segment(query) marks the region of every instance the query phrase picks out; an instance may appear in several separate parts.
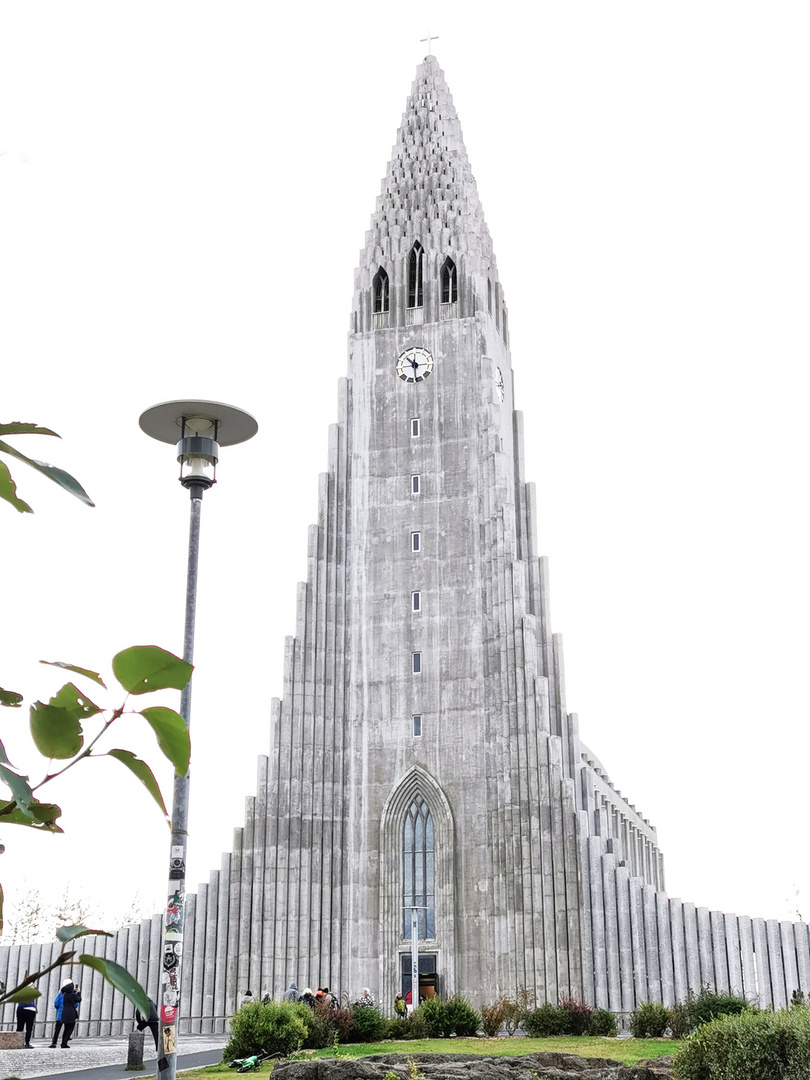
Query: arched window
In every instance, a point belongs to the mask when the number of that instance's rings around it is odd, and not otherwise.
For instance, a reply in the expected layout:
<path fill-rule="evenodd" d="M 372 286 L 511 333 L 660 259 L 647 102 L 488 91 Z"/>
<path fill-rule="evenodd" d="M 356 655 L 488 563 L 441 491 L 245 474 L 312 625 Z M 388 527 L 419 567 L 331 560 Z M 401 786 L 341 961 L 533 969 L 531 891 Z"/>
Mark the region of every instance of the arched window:
<path fill-rule="evenodd" d="M 441 271 L 441 303 L 445 304 L 457 301 L 458 297 L 457 278 L 457 269 L 452 259 L 448 256 L 443 265 Z"/>
<path fill-rule="evenodd" d="M 417 907 L 419 940 L 435 938 L 434 829 L 432 815 L 421 795 L 416 795 L 406 813 L 403 829 L 403 938 L 411 939 L 411 908 Z"/>
<path fill-rule="evenodd" d="M 374 313 L 389 312 L 389 277 L 384 269 L 380 267 L 374 277 L 372 282 L 373 308 Z"/>
<path fill-rule="evenodd" d="M 424 249 L 417 240 L 410 251 L 408 263 L 408 308 L 423 307 L 423 275 Z"/>

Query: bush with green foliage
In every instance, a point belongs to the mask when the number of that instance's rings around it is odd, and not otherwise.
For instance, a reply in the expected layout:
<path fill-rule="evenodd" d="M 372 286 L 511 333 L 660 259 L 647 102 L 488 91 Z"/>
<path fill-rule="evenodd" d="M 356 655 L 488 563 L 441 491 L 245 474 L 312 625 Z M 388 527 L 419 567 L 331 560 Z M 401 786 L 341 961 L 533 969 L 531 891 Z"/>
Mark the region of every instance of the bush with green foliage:
<path fill-rule="evenodd" d="M 449 1036 L 447 1012 L 445 1004 L 439 997 L 435 996 L 421 1002 L 416 1012 L 424 1021 L 427 1037 L 432 1038 L 443 1038 Z"/>
<path fill-rule="evenodd" d="M 810 1076 L 810 1009 L 798 1006 L 777 1013 L 746 1010 L 737 1014 L 727 1014 L 700 1026 L 676 1055 L 673 1069 L 676 1080 L 804 1080 Z"/>
<path fill-rule="evenodd" d="M 470 1004 L 465 998 L 459 995 L 454 995 L 445 1004 L 445 1012 L 446 1016 L 445 1029 L 449 1035 L 455 1034 L 460 1037 L 472 1037 L 476 1035 L 481 1025 L 481 1016 Z"/>
<path fill-rule="evenodd" d="M 587 1034 L 594 1036 L 609 1037 L 616 1037 L 617 1033 L 617 1023 L 615 1015 L 607 1009 L 595 1009 L 592 1014 L 589 1027 Z"/>
<path fill-rule="evenodd" d="M 338 1027 L 335 1018 L 335 1011 L 329 1005 L 317 1000 L 311 1011 L 311 1016 L 304 1019 L 307 1026 L 307 1036 L 303 1047 L 309 1049 L 321 1049 L 334 1045 L 336 1041 L 341 1041 Z"/>
<path fill-rule="evenodd" d="M 375 1006 L 354 1005 L 351 1010 L 353 1021 L 353 1026 L 349 1034 L 349 1041 L 360 1043 L 375 1042 L 383 1040 L 386 1036 L 387 1026 L 387 1021 Z"/>
<path fill-rule="evenodd" d="M 570 1034 L 570 1015 L 551 1003 L 547 1002 L 538 1007 L 525 1013 L 522 1023 L 523 1030 L 530 1038 L 542 1038 Z"/>
<path fill-rule="evenodd" d="M 632 1034 L 635 1038 L 659 1038 L 663 1035 L 669 1023 L 669 1011 L 664 1005 L 654 1002 L 649 1002 L 641 1005 L 633 1012 L 630 1022 L 630 1027 Z"/>
<path fill-rule="evenodd" d="M 696 1030 L 699 1026 L 725 1015 L 738 1015 L 746 1011 L 750 1011 L 751 1007 L 744 998 L 729 994 L 717 994 L 704 987 L 699 994 L 691 1003 L 691 1016 L 692 1030 Z"/>
<path fill-rule="evenodd" d="M 286 1056 L 302 1047 L 306 1041 L 313 1019 L 313 1013 L 306 1004 L 283 1001 L 264 1004 L 258 1002 L 241 1007 L 231 1020 L 231 1036 L 223 1052 L 223 1061 L 228 1062 L 235 1058 L 245 1057 L 264 1050 Z"/>
<path fill-rule="evenodd" d="M 692 1016 L 695 998 L 690 994 L 686 1001 L 677 1004 L 669 1009 L 668 1018 L 668 1023 L 672 1036 L 677 1039 L 685 1039 L 690 1035 L 693 1029 Z"/>

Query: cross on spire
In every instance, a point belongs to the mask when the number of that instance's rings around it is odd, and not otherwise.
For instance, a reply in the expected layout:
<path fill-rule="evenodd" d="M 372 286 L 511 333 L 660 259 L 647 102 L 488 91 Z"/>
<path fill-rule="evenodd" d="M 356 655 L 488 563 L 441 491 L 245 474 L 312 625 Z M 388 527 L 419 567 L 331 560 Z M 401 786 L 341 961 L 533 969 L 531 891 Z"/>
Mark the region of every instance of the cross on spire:
<path fill-rule="evenodd" d="M 427 51 L 428 55 L 431 55 L 431 45 L 432 41 L 438 39 L 438 35 L 431 35 L 429 30 L 426 38 L 420 40 L 420 42 L 427 42 Z"/>

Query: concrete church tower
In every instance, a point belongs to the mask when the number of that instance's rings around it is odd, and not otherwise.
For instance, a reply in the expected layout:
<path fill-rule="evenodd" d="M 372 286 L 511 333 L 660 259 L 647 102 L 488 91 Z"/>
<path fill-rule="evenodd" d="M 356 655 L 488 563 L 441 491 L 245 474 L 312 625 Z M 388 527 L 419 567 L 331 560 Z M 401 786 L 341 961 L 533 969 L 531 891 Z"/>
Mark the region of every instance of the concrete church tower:
<path fill-rule="evenodd" d="M 267 941 L 262 972 L 277 989 L 290 978 L 356 991 L 368 984 L 389 1001 L 410 974 L 410 905 L 420 905 L 420 968 L 443 994 L 459 990 L 483 1002 L 525 986 L 541 1000 L 583 994 L 579 811 L 588 802 L 576 722 L 566 714 L 560 649 L 550 633 L 545 569 L 536 552 L 534 489 L 523 480 L 521 415 L 514 411 L 506 307 L 492 247 L 450 94 L 436 60 L 431 55 L 419 66 L 356 276 L 347 379 L 340 386 L 340 420 L 331 433 L 330 470 L 321 480 L 320 522 L 310 535 L 310 580 L 301 588 L 296 638 L 289 642 L 283 702 L 275 703 L 263 918 L 275 937 Z M 660 861 L 652 828 L 603 781 L 638 847 L 643 880 L 660 886 Z"/>
<path fill-rule="evenodd" d="M 706 985 L 779 1009 L 796 989 L 810 995 L 810 927 L 710 910 L 667 896 L 655 831 L 612 783 L 595 755 L 579 739 L 577 717 L 566 710 L 561 646 L 550 630 L 546 561 L 538 557 L 534 489 L 523 477 L 522 416 L 514 407 L 507 311 L 489 236 L 449 91 L 433 56 L 419 66 L 357 272 L 349 344 L 348 377 L 340 380 L 338 421 L 330 430 L 328 471 L 320 477 L 318 523 L 310 529 L 307 583 L 299 584 L 295 636 L 286 641 L 283 698 L 273 700 L 270 754 L 259 761 L 257 793 L 247 799 L 245 827 L 235 829 L 233 849 L 193 896 L 169 898 L 169 909 L 185 902 L 179 1031 L 224 1031 L 247 989 L 279 998 L 291 980 L 356 997 L 366 985 L 385 1007 L 411 983 L 410 909 L 417 906 L 420 985 L 446 996 L 460 991 L 477 1006 L 526 988 L 540 1003 L 571 995 L 624 1016 L 645 1000 L 671 1005 Z M 108 938 L 84 938 L 84 949 L 124 964 L 163 1005 L 176 1004 L 161 950 L 166 911 Z M 82 980 L 89 1035 L 115 1034 L 131 1026 L 132 1009 L 91 971 Z M 54 962 L 59 945 L 0 948 L 0 977 L 11 987 L 23 972 Z M 58 991 L 60 975 L 57 969 L 40 988 L 47 999 Z M 14 1021 L 9 1004 L 0 1022 Z"/>

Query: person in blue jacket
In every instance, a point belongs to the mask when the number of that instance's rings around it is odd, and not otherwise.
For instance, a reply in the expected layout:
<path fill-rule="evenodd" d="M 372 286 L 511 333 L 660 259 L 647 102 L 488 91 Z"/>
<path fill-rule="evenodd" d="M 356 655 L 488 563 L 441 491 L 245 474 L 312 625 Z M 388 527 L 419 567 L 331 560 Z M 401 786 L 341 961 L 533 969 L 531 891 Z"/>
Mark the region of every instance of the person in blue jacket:
<path fill-rule="evenodd" d="M 66 982 L 60 992 L 53 1001 L 56 1008 L 56 1025 L 51 1048 L 56 1048 L 60 1032 L 62 1029 L 62 1037 L 61 1048 L 69 1048 L 69 1041 L 75 1027 L 78 1014 L 77 1006 L 81 1003 L 80 989 L 74 986 L 73 982 Z"/>

